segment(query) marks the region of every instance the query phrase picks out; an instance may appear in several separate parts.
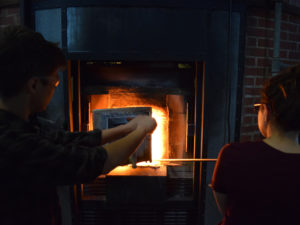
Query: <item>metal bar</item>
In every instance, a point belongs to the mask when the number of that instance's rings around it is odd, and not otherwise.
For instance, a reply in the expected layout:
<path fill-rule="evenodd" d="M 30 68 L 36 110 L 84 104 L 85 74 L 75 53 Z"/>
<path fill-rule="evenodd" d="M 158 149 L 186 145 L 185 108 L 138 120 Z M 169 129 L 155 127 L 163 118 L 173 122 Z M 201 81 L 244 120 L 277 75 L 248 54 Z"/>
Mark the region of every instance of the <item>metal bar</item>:
<path fill-rule="evenodd" d="M 140 7 L 163 8 L 169 8 L 174 9 L 172 8 L 195 9 L 217 9 L 221 10 L 226 9 L 226 5 L 221 1 L 187 1 L 187 2 L 180 0 L 149 0 L 145 1 L 135 0 L 88 0 L 83 1 L 77 0 L 51 0 L 46 1 L 35 1 L 36 7 L 40 9 L 47 8 L 55 8 L 63 6 L 72 7 Z M 17 2 L 17 0 L 0 0 L 8 2 L 8 1 Z"/>
<path fill-rule="evenodd" d="M 81 120 L 82 122 L 81 109 L 81 75 L 80 60 L 77 60 L 77 75 L 78 73 L 77 82 L 78 99 L 78 131 L 82 131 L 82 125 Z"/>
<path fill-rule="evenodd" d="M 34 30 L 35 28 L 35 16 L 31 6 L 31 0 L 19 0 L 21 1 L 16 1 L 18 2 L 15 6 L 18 7 L 19 5 L 20 9 L 20 22 L 22 26 L 26 26 Z M 1 4 L 0 2 L 0 6 L 1 8 Z M 14 7 L 14 5 L 10 5 L 12 6 Z M 12 0 L 11 2 L 13 2 Z"/>
<path fill-rule="evenodd" d="M 240 139 L 241 119 L 242 112 L 243 96 L 243 83 L 244 71 L 245 59 L 246 53 L 245 55 L 246 47 L 246 10 L 245 6 L 242 10 L 241 8 L 240 17 L 240 24 L 239 28 L 240 32 L 239 37 L 239 51 L 238 55 L 239 60 L 238 69 L 237 93 L 236 104 L 236 111 L 235 129 L 235 134 L 234 141 L 239 143 Z"/>
<path fill-rule="evenodd" d="M 73 80 L 71 73 L 71 62 L 72 61 L 68 60 L 67 65 L 67 69 L 68 85 L 67 83 L 68 91 L 68 96 L 69 114 L 69 123 L 70 131 L 72 132 L 74 131 L 74 127 L 73 110 L 73 85 L 72 78 Z"/>
<path fill-rule="evenodd" d="M 205 66 L 204 62 L 196 62 L 195 87 L 195 109 L 194 121 L 195 125 L 194 136 L 194 153 L 193 158 L 198 159 L 205 158 L 206 150 L 204 134 L 204 114 L 205 84 Z M 203 224 L 203 216 L 205 193 L 202 186 L 205 182 L 205 169 L 206 165 L 201 162 L 197 163 L 193 161 L 193 196 L 194 202 L 198 212 L 195 220 L 195 224 Z"/>
<path fill-rule="evenodd" d="M 214 162 L 218 160 L 216 159 L 210 159 L 207 158 L 203 159 L 160 159 L 155 161 L 168 162 Z"/>

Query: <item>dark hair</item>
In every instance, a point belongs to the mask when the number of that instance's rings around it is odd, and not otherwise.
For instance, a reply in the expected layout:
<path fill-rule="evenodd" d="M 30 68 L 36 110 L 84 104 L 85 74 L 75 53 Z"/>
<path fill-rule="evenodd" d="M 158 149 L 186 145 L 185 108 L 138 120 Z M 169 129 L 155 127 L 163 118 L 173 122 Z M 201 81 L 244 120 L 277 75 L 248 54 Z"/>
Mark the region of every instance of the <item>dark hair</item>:
<path fill-rule="evenodd" d="M 54 72 L 55 70 L 65 66 L 66 60 L 62 50 L 54 43 L 45 40 L 41 34 L 23 26 L 9 26 L 1 30 L 0 35 L 0 96 L 5 97 L 12 97 L 21 91 L 25 84 L 31 77 L 38 76 L 47 76 Z"/>
<path fill-rule="evenodd" d="M 271 112 L 279 126 L 286 131 L 291 131 L 300 130 L 300 64 L 293 66 L 273 77 L 266 83 L 264 88 L 262 92 L 262 102 L 268 104 L 271 108 Z"/>

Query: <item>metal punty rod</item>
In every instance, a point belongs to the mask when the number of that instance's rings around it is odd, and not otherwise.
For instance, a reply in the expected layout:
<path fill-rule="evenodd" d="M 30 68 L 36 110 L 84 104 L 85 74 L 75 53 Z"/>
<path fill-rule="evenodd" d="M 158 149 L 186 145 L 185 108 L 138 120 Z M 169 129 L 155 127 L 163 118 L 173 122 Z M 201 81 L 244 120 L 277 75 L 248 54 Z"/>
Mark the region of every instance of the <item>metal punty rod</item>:
<path fill-rule="evenodd" d="M 167 162 L 213 162 L 217 161 L 217 159 L 213 159 L 205 158 L 206 159 L 202 158 L 204 159 L 160 159 L 156 161 Z"/>

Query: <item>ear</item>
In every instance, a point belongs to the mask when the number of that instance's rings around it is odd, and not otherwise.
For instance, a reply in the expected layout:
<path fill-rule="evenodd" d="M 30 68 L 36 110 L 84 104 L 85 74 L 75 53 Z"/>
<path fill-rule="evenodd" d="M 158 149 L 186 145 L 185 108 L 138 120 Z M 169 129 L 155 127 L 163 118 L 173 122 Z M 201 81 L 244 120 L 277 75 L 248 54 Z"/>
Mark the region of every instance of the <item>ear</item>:
<path fill-rule="evenodd" d="M 268 106 L 265 104 L 263 104 L 261 105 L 262 109 L 261 109 L 263 121 L 266 123 L 267 122 L 270 120 L 270 114 L 271 116 L 270 111 L 270 110 Z"/>
<path fill-rule="evenodd" d="M 35 77 L 33 77 L 29 79 L 26 84 L 26 91 L 31 94 L 32 94 L 36 93 L 39 85 L 39 78 Z"/>

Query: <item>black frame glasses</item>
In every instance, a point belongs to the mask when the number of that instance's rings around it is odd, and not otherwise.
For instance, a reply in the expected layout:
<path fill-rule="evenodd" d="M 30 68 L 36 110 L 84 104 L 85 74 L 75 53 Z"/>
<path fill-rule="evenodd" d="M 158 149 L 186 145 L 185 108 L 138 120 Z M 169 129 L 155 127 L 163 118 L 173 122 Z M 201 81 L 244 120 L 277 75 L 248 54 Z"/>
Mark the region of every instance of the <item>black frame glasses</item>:
<path fill-rule="evenodd" d="M 59 78 L 51 77 L 43 77 L 39 79 L 43 82 L 43 84 L 52 86 L 53 88 L 57 88 L 60 82 Z"/>
<path fill-rule="evenodd" d="M 254 104 L 253 105 L 253 109 L 255 113 L 258 113 L 261 106 L 262 105 L 266 105 L 266 106 L 268 110 L 268 112 L 272 113 L 273 112 L 272 108 L 273 109 L 271 105 L 268 103 L 256 103 Z"/>
<path fill-rule="evenodd" d="M 254 104 L 253 105 L 253 111 L 256 113 L 258 113 L 261 105 L 265 103 L 256 103 Z"/>

